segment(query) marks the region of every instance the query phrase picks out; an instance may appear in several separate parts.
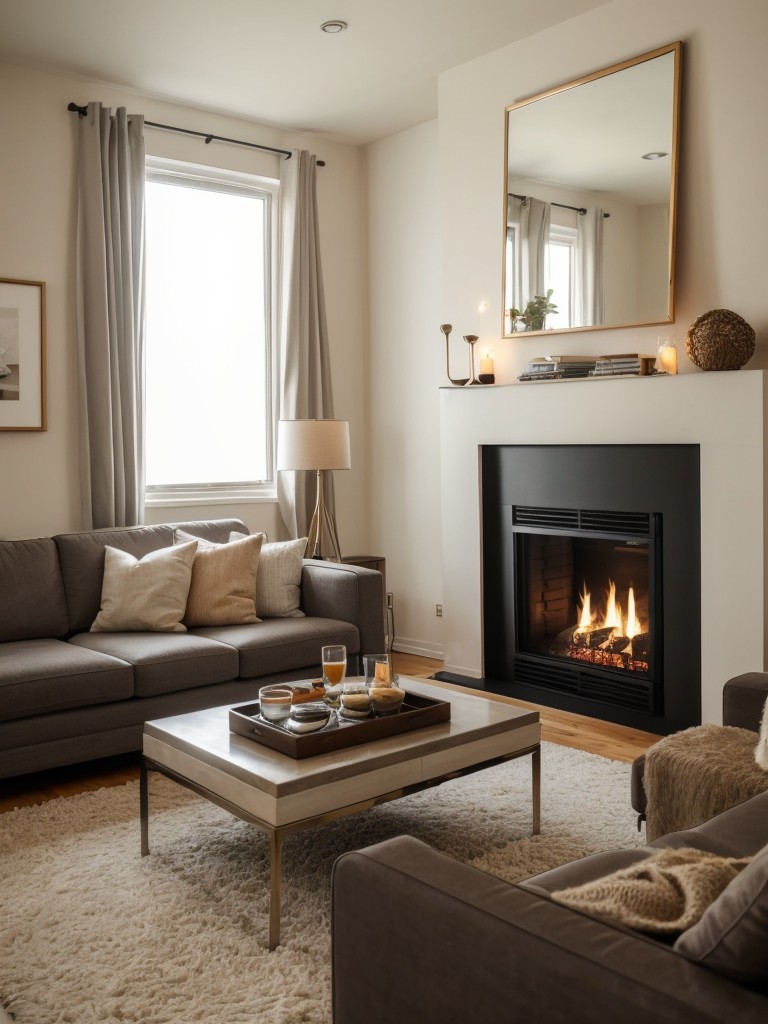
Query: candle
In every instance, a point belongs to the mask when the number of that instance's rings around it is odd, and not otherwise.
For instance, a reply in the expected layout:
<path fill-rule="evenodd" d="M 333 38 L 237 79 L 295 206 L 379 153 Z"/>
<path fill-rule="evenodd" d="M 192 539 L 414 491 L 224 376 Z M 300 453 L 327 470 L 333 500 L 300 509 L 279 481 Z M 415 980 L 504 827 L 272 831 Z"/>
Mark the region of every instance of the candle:
<path fill-rule="evenodd" d="M 494 374 L 494 364 L 490 354 L 487 353 L 481 357 L 480 364 L 480 373 L 492 375 Z"/>
<path fill-rule="evenodd" d="M 659 370 L 666 372 L 671 375 L 677 374 L 677 350 L 674 342 L 666 340 L 658 349 Z"/>

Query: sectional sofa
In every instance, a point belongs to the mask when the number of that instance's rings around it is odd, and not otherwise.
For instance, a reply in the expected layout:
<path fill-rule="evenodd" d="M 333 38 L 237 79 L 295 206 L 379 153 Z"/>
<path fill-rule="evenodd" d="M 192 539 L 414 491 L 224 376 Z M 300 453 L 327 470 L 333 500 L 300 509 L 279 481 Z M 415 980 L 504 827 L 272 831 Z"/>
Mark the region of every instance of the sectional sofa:
<path fill-rule="evenodd" d="M 153 629 L 91 629 L 104 610 L 104 572 L 106 553 L 124 552 L 140 561 L 155 551 L 159 557 L 194 536 L 202 548 L 231 544 L 249 534 L 237 518 L 75 533 L 30 540 L 0 541 L 0 778 L 141 749 L 143 722 L 190 711 L 252 699 L 265 682 L 297 680 L 319 675 L 321 647 L 328 643 L 345 643 L 353 669 L 359 655 L 385 649 L 382 574 L 358 566 L 303 559 L 300 542 L 262 544 L 256 580 L 270 579 L 269 607 L 259 608 L 259 587 L 250 621 Z"/>
<path fill-rule="evenodd" d="M 698 826 L 661 837 L 643 848 L 619 850 L 583 858 L 514 885 L 459 862 L 406 835 L 342 856 L 334 866 L 332 915 L 334 1024 L 485 1024 L 494 1021 L 588 1024 L 596 1022 L 692 1024 L 760 1024 L 768 1020 L 768 795 L 765 791 Z M 553 899 L 551 894 L 601 881 L 615 872 L 651 864 L 654 854 L 687 847 L 725 858 L 752 858 L 691 927 L 661 939 Z M 768 673 L 749 673 L 726 683 L 724 698 L 731 722 L 757 732 L 768 689 Z M 588 814 L 589 792 L 576 793 Z"/>

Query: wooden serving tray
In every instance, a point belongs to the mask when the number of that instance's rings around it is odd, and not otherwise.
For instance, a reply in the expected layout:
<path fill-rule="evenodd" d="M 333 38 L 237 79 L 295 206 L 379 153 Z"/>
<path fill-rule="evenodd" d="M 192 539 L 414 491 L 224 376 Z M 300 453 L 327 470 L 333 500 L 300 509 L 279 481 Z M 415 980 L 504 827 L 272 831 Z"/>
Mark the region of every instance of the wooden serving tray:
<path fill-rule="evenodd" d="M 345 721 L 332 714 L 331 722 L 324 728 L 312 733 L 294 733 L 283 727 L 266 722 L 259 717 L 260 704 L 255 702 L 231 708 L 229 712 L 229 726 L 231 731 L 296 759 L 301 759 L 449 721 L 451 709 L 449 702 L 430 698 L 407 692 L 399 713 L 390 716 L 352 721 Z"/>

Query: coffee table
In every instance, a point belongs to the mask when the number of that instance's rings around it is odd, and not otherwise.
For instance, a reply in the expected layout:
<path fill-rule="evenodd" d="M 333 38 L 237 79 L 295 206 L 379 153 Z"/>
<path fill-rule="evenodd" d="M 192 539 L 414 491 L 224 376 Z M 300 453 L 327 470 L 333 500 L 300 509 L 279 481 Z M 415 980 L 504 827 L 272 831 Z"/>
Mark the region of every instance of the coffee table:
<path fill-rule="evenodd" d="M 480 696 L 470 695 L 401 676 L 401 684 L 408 691 L 451 703 L 451 718 L 448 722 L 299 760 L 229 731 L 229 705 L 145 723 L 140 788 L 141 856 L 149 854 L 149 771 L 156 771 L 197 793 L 267 833 L 270 844 L 269 950 L 280 943 L 281 853 L 285 836 L 294 833 L 508 760 L 530 755 L 532 759 L 532 834 L 540 831 L 540 714 Z"/>

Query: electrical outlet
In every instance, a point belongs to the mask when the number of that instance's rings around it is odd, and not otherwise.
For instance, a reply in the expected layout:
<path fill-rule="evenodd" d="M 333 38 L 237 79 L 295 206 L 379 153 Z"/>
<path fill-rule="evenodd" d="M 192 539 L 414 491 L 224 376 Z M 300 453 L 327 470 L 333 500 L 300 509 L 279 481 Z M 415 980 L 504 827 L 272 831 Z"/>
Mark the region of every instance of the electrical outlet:
<path fill-rule="evenodd" d="M 387 609 L 393 609 L 393 592 L 386 592 L 386 605 Z"/>
<path fill-rule="evenodd" d="M 443 608 L 442 604 L 436 604 L 436 616 L 438 617 L 442 617 L 443 613 Z"/>

